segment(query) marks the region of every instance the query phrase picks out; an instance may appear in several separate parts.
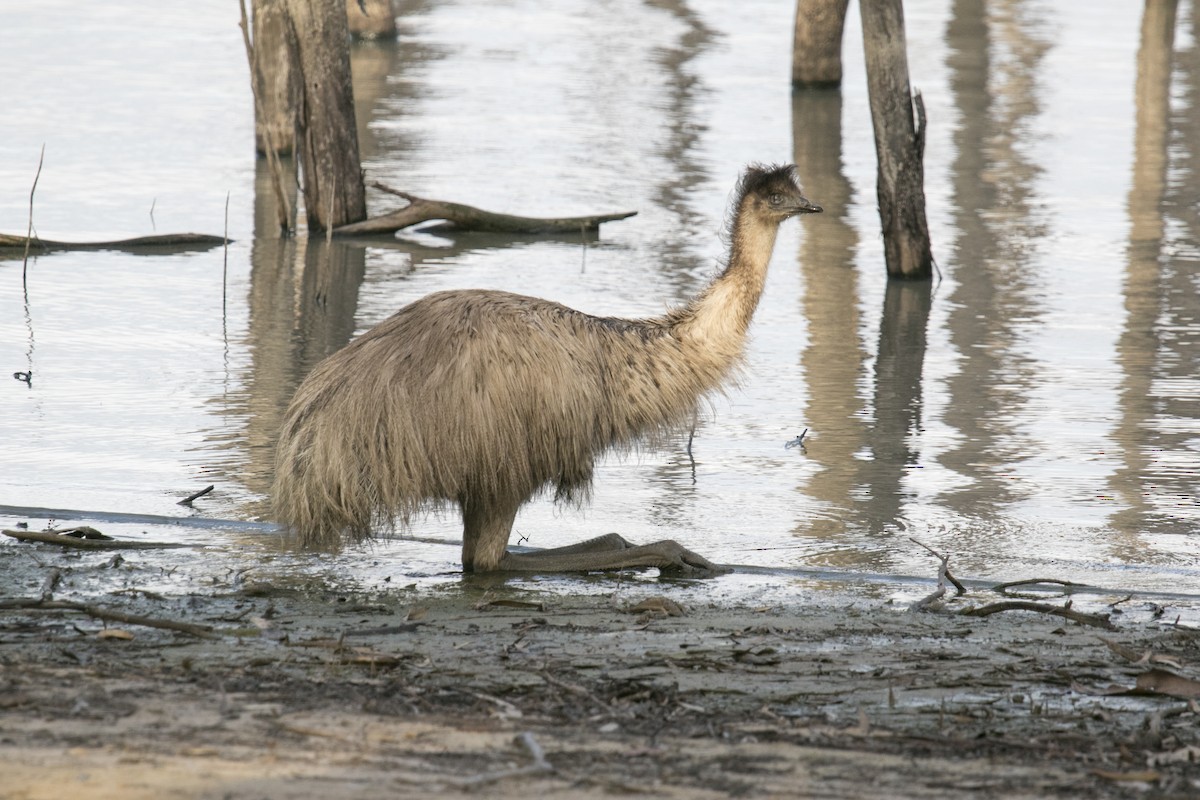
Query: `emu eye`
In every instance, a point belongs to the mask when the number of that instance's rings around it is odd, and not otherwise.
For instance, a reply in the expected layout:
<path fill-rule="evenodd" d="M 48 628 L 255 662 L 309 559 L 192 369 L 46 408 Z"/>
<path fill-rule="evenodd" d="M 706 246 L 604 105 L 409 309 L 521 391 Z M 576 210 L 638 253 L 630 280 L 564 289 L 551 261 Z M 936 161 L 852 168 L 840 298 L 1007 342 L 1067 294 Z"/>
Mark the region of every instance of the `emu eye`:
<path fill-rule="evenodd" d="M 772 193 L 768 198 L 770 204 L 777 206 L 782 204 L 784 199 L 780 193 Z"/>

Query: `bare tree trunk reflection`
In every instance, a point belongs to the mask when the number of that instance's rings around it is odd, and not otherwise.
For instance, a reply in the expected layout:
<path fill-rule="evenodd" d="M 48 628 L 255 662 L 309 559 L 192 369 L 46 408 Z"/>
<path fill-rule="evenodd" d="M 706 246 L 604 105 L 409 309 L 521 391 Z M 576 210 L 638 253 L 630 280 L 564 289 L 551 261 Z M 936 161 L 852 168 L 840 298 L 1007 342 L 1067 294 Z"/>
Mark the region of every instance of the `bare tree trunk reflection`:
<path fill-rule="evenodd" d="M 1035 190 L 1040 169 L 1023 151 L 1022 134 L 1040 111 L 1037 78 L 1048 44 L 1041 38 L 1042 22 L 1019 0 L 989 4 L 983 0 L 955 0 L 946 33 L 950 86 L 959 115 L 951 170 L 953 219 L 957 237 L 952 245 L 954 286 L 949 299 L 948 327 L 951 343 L 959 357 L 957 372 L 949 378 L 944 423 L 958 433 L 956 444 L 939 458 L 942 465 L 965 479 L 942 500 L 966 519 L 978 519 L 998 536 L 1003 527 L 994 524 L 1022 493 L 1022 487 L 1011 480 L 1009 467 L 1029 452 L 1019 421 L 1038 378 L 1037 365 L 1024 353 L 1023 334 L 1042 315 L 1037 274 L 1027 268 L 1033 243 L 1044 233 Z"/>
<path fill-rule="evenodd" d="M 866 487 L 870 494 L 865 500 L 865 512 L 872 533 L 900 529 L 905 499 L 905 480 L 908 470 L 920 461 L 913 445 L 921 428 L 922 410 L 922 380 L 932 288 L 932 282 L 889 281 L 886 290 L 875 364 L 874 421 L 867 438 L 872 458 L 865 466 Z"/>
<path fill-rule="evenodd" d="M 1113 435 L 1120 445 L 1124 463 L 1111 480 L 1124 508 L 1112 518 L 1113 526 L 1128 533 L 1140 532 L 1149 524 L 1147 495 L 1156 493 L 1145 483 L 1153 472 L 1151 461 L 1161 446 L 1148 447 L 1160 401 L 1152 390 L 1160 360 L 1160 319 L 1167 301 L 1162 288 L 1162 248 L 1165 226 L 1163 203 L 1167 184 L 1171 70 L 1177 0 L 1146 0 L 1142 21 L 1135 88 L 1136 122 L 1132 182 L 1128 199 L 1130 231 L 1124 292 L 1126 319 L 1117 347 L 1117 358 L 1123 372 L 1119 398 L 1120 420 Z M 1140 547 L 1136 540 L 1126 540 L 1118 549 L 1122 551 Z M 1136 560 L 1134 551 L 1117 556 Z"/>
<path fill-rule="evenodd" d="M 364 164 L 390 151 L 395 144 L 380 142 L 370 123 L 376 119 L 387 119 L 394 113 L 385 106 L 396 92 L 395 87 L 389 85 L 388 77 L 398 72 L 397 66 L 400 56 L 400 46 L 393 37 L 366 41 L 356 41 L 351 44 L 350 51 L 351 74 L 355 106 L 357 133 L 361 159 Z"/>
<path fill-rule="evenodd" d="M 865 446 L 867 403 L 860 391 L 868 355 L 862 345 L 858 275 L 854 267 L 858 236 L 849 214 L 853 191 L 842 164 L 842 95 L 837 89 L 806 89 L 793 92 L 792 109 L 794 159 L 808 196 L 818 199 L 826 211 L 802 238 L 800 258 L 805 280 L 802 312 L 807 324 L 808 340 L 800 359 L 808 387 L 807 405 L 801 416 L 814 442 L 807 457 L 821 466 L 803 491 L 821 504 L 817 519 L 801 518 L 795 528 L 796 535 L 835 542 L 848 526 L 862 525 L 851 497 L 860 481 L 858 454 Z M 861 552 L 838 549 L 823 563 L 845 566 L 860 565 Z"/>
<path fill-rule="evenodd" d="M 234 469 L 245 488 L 256 494 L 265 495 L 271 483 L 276 435 L 282 415 L 299 381 L 320 360 L 346 344 L 354 333 L 358 293 L 365 271 L 365 250 L 335 243 L 328 246 L 324 239 L 268 236 L 262 232 L 274 230 L 274 201 L 264 160 L 259 162 L 255 217 L 264 221 L 252 244 L 247 337 L 249 357 L 242 396 L 229 399 L 228 413 L 245 421 L 244 437 L 238 437 L 238 445 L 245 450 Z M 250 517 L 265 514 L 265 506 L 256 502 L 244 510 Z"/>

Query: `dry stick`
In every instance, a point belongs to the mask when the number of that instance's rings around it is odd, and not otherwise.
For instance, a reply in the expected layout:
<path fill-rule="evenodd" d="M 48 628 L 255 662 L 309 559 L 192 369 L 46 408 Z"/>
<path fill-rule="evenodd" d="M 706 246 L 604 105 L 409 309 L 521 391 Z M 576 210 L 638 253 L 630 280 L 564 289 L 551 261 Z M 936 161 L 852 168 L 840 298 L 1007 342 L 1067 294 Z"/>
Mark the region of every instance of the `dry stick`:
<path fill-rule="evenodd" d="M 931 594 L 914 605 L 912 610 L 925 610 L 936 600 L 944 596 L 946 589 L 945 584 L 948 579 L 956 588 L 956 597 L 964 595 L 966 591 L 962 584 L 949 573 L 948 566 L 949 556 L 941 554 L 919 541 L 910 537 L 910 541 L 922 547 L 940 560 L 938 576 L 938 588 Z"/>
<path fill-rule="evenodd" d="M 1076 611 L 1068 607 L 1060 607 L 1029 601 L 1002 601 L 975 608 L 964 609 L 958 613 L 967 616 L 985 617 L 997 613 L 1013 610 L 1021 610 L 1045 613 L 1062 617 L 1082 624 L 1109 630 L 1116 630 L 1116 626 L 1106 617 Z"/>
<path fill-rule="evenodd" d="M 224 228 L 223 235 L 224 239 L 223 256 L 222 297 L 222 306 L 223 324 L 226 318 L 227 302 L 227 283 L 228 249 L 229 240 L 228 233 L 228 220 L 230 193 L 228 190 L 227 193 L 224 211 Z"/>
<path fill-rule="evenodd" d="M 24 253 L 22 272 L 23 287 L 26 287 L 27 273 L 27 265 L 30 246 L 32 235 L 32 223 L 34 200 L 34 195 L 43 165 L 45 145 L 43 144 L 41 150 L 37 169 L 30 193 L 28 222 Z"/>
<path fill-rule="evenodd" d="M 67 610 L 78 611 L 96 619 L 121 623 L 176 631 L 207 639 L 218 639 L 211 626 L 199 625 L 171 620 L 167 620 L 130 614 L 89 604 L 71 601 L 37 600 L 19 599 L 0 601 L 0 610 L 10 609 L 51 610 Z"/>
<path fill-rule="evenodd" d="M 524 731 L 515 738 L 516 742 L 523 746 L 533 759 L 533 763 L 525 767 L 517 768 L 482 774 L 455 782 L 461 787 L 474 787 L 510 778 L 527 776 L 555 772 L 555 768 L 547 761 L 543 750 L 530 731 Z"/>
<path fill-rule="evenodd" d="M 208 485 L 208 486 L 186 497 L 177 503 L 180 505 L 190 505 L 195 500 L 213 491 L 216 485 Z"/>
<path fill-rule="evenodd" d="M 258 66 L 258 52 L 251 42 L 245 0 L 239 0 L 241 16 L 239 26 L 242 31 L 244 44 L 251 73 L 251 87 L 257 115 L 263 122 L 263 132 L 267 147 L 267 158 L 272 180 L 272 185 L 281 214 L 277 218 L 282 232 L 287 230 L 291 217 L 291 209 L 283 188 L 282 171 L 270 126 L 267 122 L 258 84 L 260 76 Z"/>

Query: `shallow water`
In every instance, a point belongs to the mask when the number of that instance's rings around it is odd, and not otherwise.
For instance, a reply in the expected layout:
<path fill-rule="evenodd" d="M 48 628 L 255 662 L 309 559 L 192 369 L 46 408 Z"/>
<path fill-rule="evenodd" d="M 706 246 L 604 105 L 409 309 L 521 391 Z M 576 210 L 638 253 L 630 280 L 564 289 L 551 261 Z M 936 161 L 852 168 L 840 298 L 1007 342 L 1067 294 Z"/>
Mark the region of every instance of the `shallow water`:
<path fill-rule="evenodd" d="M 847 23 L 843 90 L 793 95 L 788 84 L 792 4 L 754 0 L 730 15 L 718 1 L 581 4 L 405 2 L 398 43 L 358 43 L 352 52 L 361 146 L 368 177 L 418 194 L 535 216 L 638 210 L 591 242 L 409 233 L 388 246 L 279 240 L 270 233 L 271 197 L 253 156 L 251 104 L 235 4 L 212 1 L 144 16 L 132 3 L 41 3 L 8 13 L 0 38 L 0 80 L 38 101 L 0 119 L 0 232 L 24 233 L 40 146 L 46 146 L 32 220 L 43 238 L 92 239 L 189 230 L 220 235 L 227 223 L 231 246 L 187 254 L 69 253 L 31 259 L 24 289 L 20 261 L 0 261 L 0 415 L 0 505 L 246 520 L 261 520 L 275 428 L 292 389 L 313 363 L 410 300 L 447 287 L 491 287 L 548 297 L 594 313 L 654 315 L 698 290 L 720 261 L 725 204 L 743 163 L 796 161 L 810 196 L 827 210 L 782 230 L 740 387 L 717 399 L 694 436 L 694 465 L 683 446 L 604 461 L 587 509 L 557 509 L 544 499 L 525 508 L 516 524 L 522 542 L 549 547 L 616 530 L 636 542 L 671 537 L 721 562 L 788 568 L 835 568 L 887 575 L 934 575 L 937 562 L 912 539 L 949 554 L 958 574 L 988 579 L 1055 578 L 1129 589 L 1200 593 L 1198 241 L 1200 73 L 1192 3 L 1179 8 L 1171 76 L 1135 83 L 1154 53 L 1139 46 L 1140 7 L 1124 2 L 907 2 L 911 80 L 927 104 L 926 193 L 940 280 L 931 287 L 887 284 L 874 199 L 874 155 L 856 11 Z M 398 568 L 411 576 L 453 574 L 457 549 L 406 540 L 322 563 L 338 574 L 359 570 L 367 584 Z M 155 536 L 262 543 L 268 534 L 152 526 Z M 421 537 L 456 539 L 459 525 L 451 512 L 418 525 Z M 722 578 L 722 596 L 756 591 L 757 579 Z M 188 511 L 175 501 L 211 482 L 217 488 Z M 119 533 L 150 529 L 97 515 Z M 373 212 L 392 207 L 387 195 L 371 192 Z M 807 428 L 805 449 L 783 446 Z M 6 376 L 31 369 L 31 386 Z"/>

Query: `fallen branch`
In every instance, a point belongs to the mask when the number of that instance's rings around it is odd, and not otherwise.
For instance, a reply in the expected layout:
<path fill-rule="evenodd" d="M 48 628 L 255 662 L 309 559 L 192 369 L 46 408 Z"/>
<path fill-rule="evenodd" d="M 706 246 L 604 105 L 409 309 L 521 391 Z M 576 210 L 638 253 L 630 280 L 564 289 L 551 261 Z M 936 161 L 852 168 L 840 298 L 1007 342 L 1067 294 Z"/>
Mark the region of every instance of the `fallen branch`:
<path fill-rule="evenodd" d="M 136 253 L 144 250 L 167 249 L 183 250 L 209 249 L 229 241 L 223 237 L 204 234 L 186 233 L 153 235 L 123 239 L 85 242 L 69 242 L 45 239 L 34 236 L 24 236 L 0 233 L 0 255 L 4 255 L 6 251 L 23 251 L 41 253 L 57 251 L 85 251 L 116 250 Z"/>
<path fill-rule="evenodd" d="M 0 601 L 0 610 L 15 609 L 38 610 L 64 610 L 77 611 L 96 619 L 133 625 L 176 631 L 207 639 L 219 638 L 211 626 L 207 626 L 130 614 L 93 605 L 71 601 L 19 599 Z"/>
<path fill-rule="evenodd" d="M 91 533 L 92 529 L 83 527 L 60 531 L 29 531 L 6 529 L 0 532 L 21 541 L 34 541 L 78 549 L 101 550 L 144 549 L 171 549 L 193 546 L 182 543 L 116 540 L 107 537 L 98 539 Z"/>
<path fill-rule="evenodd" d="M 497 213 L 462 204 L 421 198 L 377 182 L 370 185 L 380 190 L 400 197 L 408 201 L 408 205 L 394 212 L 334 228 L 333 235 L 340 236 L 387 234 L 424 222 L 442 220 L 458 230 L 521 234 L 541 234 L 595 232 L 603 222 L 622 220 L 635 215 L 637 211 L 578 217 L 544 218 L 527 217 Z"/>
<path fill-rule="evenodd" d="M 1014 600 L 993 603 L 980 607 L 964 609 L 957 613 L 967 616 L 985 617 L 1000 612 L 1016 610 L 1031 611 L 1059 616 L 1082 624 L 1114 631 L 1116 627 L 1107 617 L 1075 611 L 1069 607 L 1060 607 L 1029 601 L 1020 601 Z"/>

